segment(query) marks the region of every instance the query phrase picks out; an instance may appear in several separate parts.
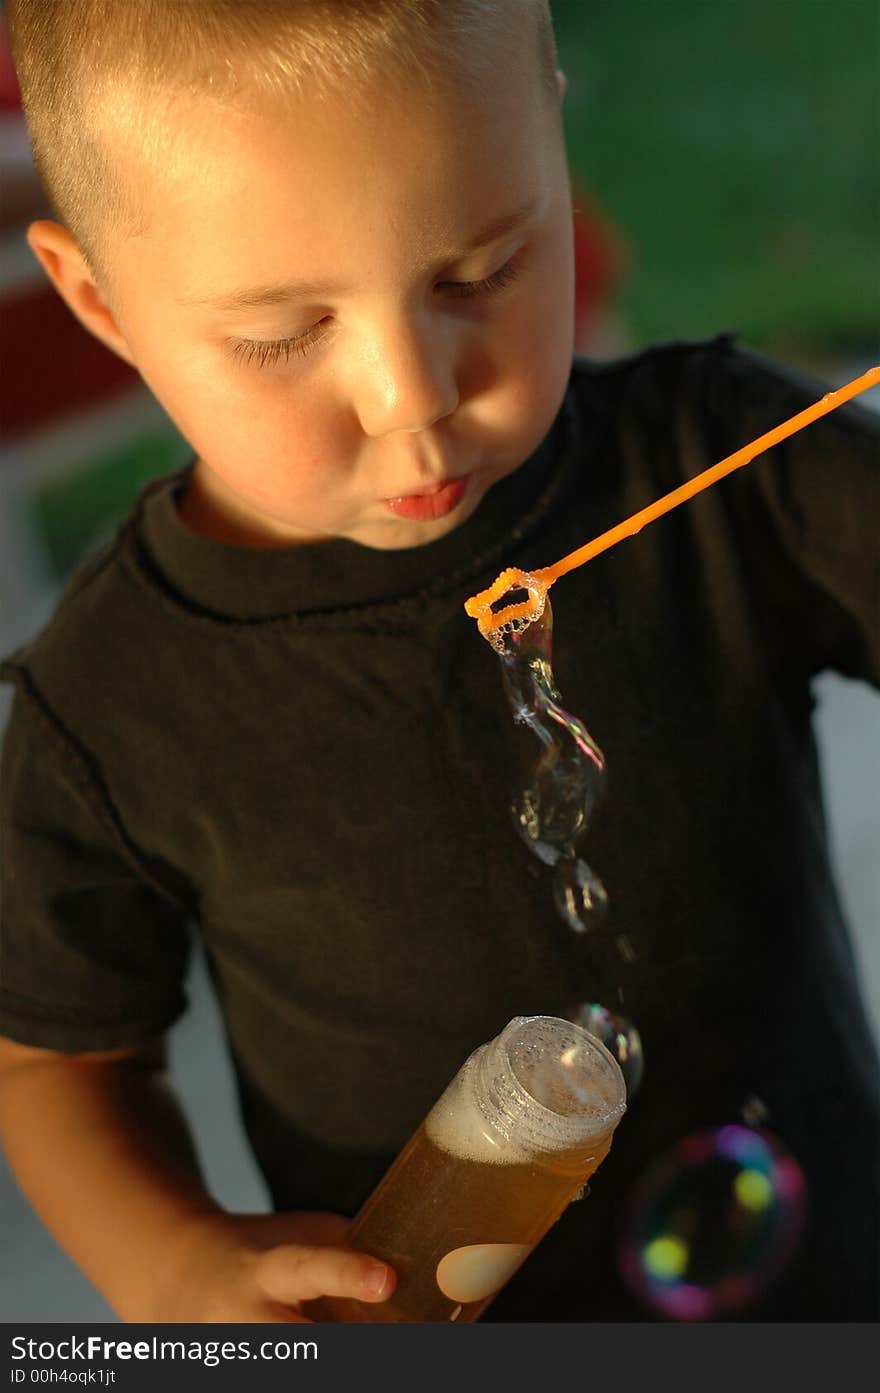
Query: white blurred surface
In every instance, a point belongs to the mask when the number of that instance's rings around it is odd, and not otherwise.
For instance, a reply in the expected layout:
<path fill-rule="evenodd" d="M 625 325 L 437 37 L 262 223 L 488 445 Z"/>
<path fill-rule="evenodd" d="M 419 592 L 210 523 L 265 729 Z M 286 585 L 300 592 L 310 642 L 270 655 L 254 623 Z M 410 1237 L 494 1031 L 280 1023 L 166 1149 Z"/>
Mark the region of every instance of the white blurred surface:
<path fill-rule="evenodd" d="M 830 673 L 822 676 L 815 685 L 818 704 L 814 719 L 824 783 L 832 856 L 847 918 L 851 928 L 861 970 L 863 994 L 880 1040 L 880 695 L 863 683 L 851 682 Z"/>

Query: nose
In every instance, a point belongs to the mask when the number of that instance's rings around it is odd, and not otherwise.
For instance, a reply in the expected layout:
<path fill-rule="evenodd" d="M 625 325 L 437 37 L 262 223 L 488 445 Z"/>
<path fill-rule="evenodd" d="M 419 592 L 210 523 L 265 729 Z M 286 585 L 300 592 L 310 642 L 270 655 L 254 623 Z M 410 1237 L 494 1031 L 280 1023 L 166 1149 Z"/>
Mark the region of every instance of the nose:
<path fill-rule="evenodd" d="M 447 326 L 440 328 L 429 317 L 411 313 L 398 316 L 382 330 L 372 334 L 358 373 L 356 405 L 361 427 L 366 435 L 378 437 L 395 432 L 413 433 L 423 431 L 456 409 L 460 400 L 456 382 L 454 337 Z"/>

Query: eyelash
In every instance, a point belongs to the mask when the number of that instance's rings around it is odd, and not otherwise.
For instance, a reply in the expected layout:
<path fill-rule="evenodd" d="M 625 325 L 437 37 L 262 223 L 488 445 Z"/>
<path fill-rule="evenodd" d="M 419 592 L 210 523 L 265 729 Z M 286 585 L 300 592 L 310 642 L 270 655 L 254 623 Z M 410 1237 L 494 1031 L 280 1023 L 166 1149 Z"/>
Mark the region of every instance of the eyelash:
<path fill-rule="evenodd" d="M 277 341 L 237 340 L 233 346 L 233 356 L 241 358 L 246 364 L 256 360 L 259 367 L 271 365 L 283 358 L 288 362 L 292 354 L 305 357 L 324 335 L 319 332 L 319 324 L 301 334 Z M 442 283 L 453 292 L 453 298 L 469 298 L 483 294 L 494 294 L 505 288 L 518 276 L 520 268 L 512 260 L 491 275 L 476 281 Z"/>

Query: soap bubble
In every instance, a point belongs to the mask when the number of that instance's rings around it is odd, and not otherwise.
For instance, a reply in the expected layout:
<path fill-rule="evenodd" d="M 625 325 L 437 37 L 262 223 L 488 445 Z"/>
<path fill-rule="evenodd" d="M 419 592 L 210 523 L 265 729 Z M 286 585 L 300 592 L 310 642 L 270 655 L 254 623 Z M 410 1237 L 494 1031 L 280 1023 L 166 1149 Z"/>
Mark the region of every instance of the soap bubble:
<path fill-rule="evenodd" d="M 646 1171 L 633 1192 L 617 1254 L 621 1273 L 637 1297 L 658 1314 L 677 1321 L 715 1320 L 748 1307 L 772 1284 L 795 1252 L 803 1228 L 806 1186 L 801 1168 L 782 1142 L 768 1131 L 730 1124 L 692 1134 L 661 1155 Z"/>
<path fill-rule="evenodd" d="M 531 852 L 546 864 L 553 866 L 582 839 L 594 810 L 604 793 L 605 763 L 602 753 L 582 723 L 562 707 L 552 670 L 552 610 L 548 601 L 540 618 L 522 631 L 505 631 L 501 648 L 503 685 L 516 722 L 526 726 L 538 740 L 538 757 L 526 785 L 513 802 L 512 813 L 516 830 Z"/>
<path fill-rule="evenodd" d="M 506 628 L 499 639 L 503 684 L 516 723 L 526 726 L 538 740 L 537 757 L 527 782 L 510 807 L 516 831 L 533 855 L 553 869 L 553 897 L 562 920 L 579 935 L 592 928 L 606 912 L 608 897 L 600 879 L 576 852 L 605 789 L 605 758 L 583 723 L 563 708 L 552 670 L 552 608 L 545 596 L 543 612 L 523 629 Z"/>
<path fill-rule="evenodd" d="M 580 1004 L 569 1018 L 600 1040 L 615 1058 L 620 1066 L 626 1086 L 628 1101 L 632 1098 L 641 1081 L 644 1069 L 644 1059 L 640 1035 L 635 1026 L 624 1016 L 596 1002 L 586 1002 Z"/>
<path fill-rule="evenodd" d="M 600 791 L 600 784 L 594 767 L 582 758 L 563 758 L 557 744 L 548 755 L 542 759 L 535 771 L 533 783 L 523 791 L 511 808 L 516 830 L 531 852 L 551 866 L 583 836 Z"/>
<path fill-rule="evenodd" d="M 759 1128 L 769 1121 L 769 1113 L 766 1103 L 756 1095 L 748 1095 L 739 1111 L 740 1116 L 745 1124 L 754 1128 Z"/>
<path fill-rule="evenodd" d="M 599 879 L 583 859 L 566 856 L 559 859 L 553 878 L 553 891 L 556 907 L 563 920 L 574 932 L 583 933 L 600 922 L 607 908 L 608 900 L 607 892 Z"/>
<path fill-rule="evenodd" d="M 624 934 L 618 934 L 615 938 L 615 942 L 619 955 L 626 963 L 630 964 L 636 961 L 637 954 L 628 936 Z"/>

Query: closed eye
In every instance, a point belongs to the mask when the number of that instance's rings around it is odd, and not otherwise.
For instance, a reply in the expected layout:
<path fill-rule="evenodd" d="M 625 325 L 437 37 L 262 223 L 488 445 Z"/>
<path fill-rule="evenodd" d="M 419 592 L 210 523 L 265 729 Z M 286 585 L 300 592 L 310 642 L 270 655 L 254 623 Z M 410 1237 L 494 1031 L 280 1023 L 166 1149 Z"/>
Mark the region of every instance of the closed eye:
<path fill-rule="evenodd" d="M 509 261 L 497 271 L 490 276 L 480 280 L 459 282 L 452 281 L 439 283 L 439 287 L 444 287 L 455 295 L 467 297 L 497 291 L 513 281 L 519 273 L 519 268 L 513 261 Z"/>
<path fill-rule="evenodd" d="M 233 343 L 232 354 L 247 363 L 256 362 L 259 367 L 271 365 L 282 359 L 289 361 L 291 355 L 306 356 L 317 343 L 325 337 L 326 331 L 321 329 L 325 319 L 302 333 L 278 341 L 237 340 Z M 491 295 L 500 291 L 517 278 L 520 268 L 512 259 L 491 275 L 480 280 L 459 282 L 453 281 L 438 282 L 437 289 L 441 290 L 455 298 L 471 298 L 482 295 Z"/>

